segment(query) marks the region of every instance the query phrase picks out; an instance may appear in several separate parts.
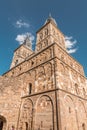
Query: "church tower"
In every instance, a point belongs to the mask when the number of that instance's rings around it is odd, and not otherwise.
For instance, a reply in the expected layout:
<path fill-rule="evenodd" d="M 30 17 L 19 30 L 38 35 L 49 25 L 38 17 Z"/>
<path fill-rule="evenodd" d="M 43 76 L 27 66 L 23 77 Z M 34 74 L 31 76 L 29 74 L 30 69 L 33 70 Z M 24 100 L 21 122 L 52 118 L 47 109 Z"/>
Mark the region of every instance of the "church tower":
<path fill-rule="evenodd" d="M 49 16 L 44 25 L 37 31 L 36 48 L 34 54 L 31 48 L 32 46 L 31 41 L 29 37 L 26 38 L 23 44 L 18 47 L 14 52 L 14 56 L 12 61 L 11 68 L 9 71 L 2 75 L 0 79 L 0 122 L 1 130 L 6 130 L 14 128 L 14 130 L 87 130 L 87 80 L 84 75 L 84 71 L 82 66 L 73 58 L 67 53 L 65 45 L 65 37 L 57 27 L 57 23 L 56 23 L 55 19 Z"/>
<path fill-rule="evenodd" d="M 51 17 L 51 14 L 45 22 L 44 26 L 42 26 L 42 28 L 37 31 L 37 40 L 36 45 L 37 43 L 36 51 L 40 51 L 46 47 L 52 44 L 52 43 L 56 43 L 65 50 L 66 50 L 65 45 L 65 41 L 64 36 L 57 27 L 57 24 L 54 18 Z"/>
<path fill-rule="evenodd" d="M 12 61 L 10 69 L 11 68 L 12 68 L 16 66 L 20 63 L 22 62 L 29 56 L 33 53 L 32 48 L 32 44 L 30 39 L 29 36 L 27 36 L 22 45 L 19 46 L 14 52 L 13 60 Z"/>

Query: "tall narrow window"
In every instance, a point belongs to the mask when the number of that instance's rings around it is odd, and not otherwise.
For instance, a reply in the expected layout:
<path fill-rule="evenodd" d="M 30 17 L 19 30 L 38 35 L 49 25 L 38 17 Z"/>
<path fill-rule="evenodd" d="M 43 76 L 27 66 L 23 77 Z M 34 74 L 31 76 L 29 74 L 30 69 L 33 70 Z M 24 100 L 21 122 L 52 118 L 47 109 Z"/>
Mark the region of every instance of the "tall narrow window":
<path fill-rule="evenodd" d="M 77 85 L 75 82 L 75 88 L 77 96 L 79 93 L 78 83 Z"/>
<path fill-rule="evenodd" d="M 29 123 L 25 122 L 26 128 L 26 130 L 28 130 L 28 124 Z"/>
<path fill-rule="evenodd" d="M 85 92 L 86 94 L 84 87 L 83 89 L 83 96 L 85 96 Z"/>
<path fill-rule="evenodd" d="M 71 107 L 69 107 L 69 113 L 71 113 Z"/>
<path fill-rule="evenodd" d="M 82 130 L 85 130 L 85 124 L 83 122 L 82 126 Z"/>
<path fill-rule="evenodd" d="M 41 121 L 41 127 L 43 127 L 43 121 Z"/>
<path fill-rule="evenodd" d="M 65 129 L 63 130 L 66 130 L 66 126 Z"/>
<path fill-rule="evenodd" d="M 32 92 L 32 85 L 33 84 L 29 83 L 29 94 L 33 93 Z"/>

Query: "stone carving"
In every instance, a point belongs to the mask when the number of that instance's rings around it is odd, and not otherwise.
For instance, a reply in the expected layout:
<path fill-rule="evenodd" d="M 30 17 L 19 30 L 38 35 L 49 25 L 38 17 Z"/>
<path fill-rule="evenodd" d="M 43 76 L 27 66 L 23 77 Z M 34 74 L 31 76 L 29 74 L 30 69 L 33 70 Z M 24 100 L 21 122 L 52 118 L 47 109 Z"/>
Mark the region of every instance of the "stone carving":
<path fill-rule="evenodd" d="M 36 79 L 37 83 L 38 91 L 46 90 L 47 89 L 51 89 L 53 86 L 53 79 L 52 74 L 53 74 L 52 70 L 52 66 L 51 63 L 48 63 L 43 66 L 39 67 L 38 68 L 36 71 Z"/>
<path fill-rule="evenodd" d="M 10 70 L 0 77 L 0 114 L 6 117 L 6 120 L 3 120 L 3 126 L 5 126 L 8 128 L 3 128 L 3 130 L 9 130 L 13 124 L 15 126 L 15 130 L 55 130 L 59 129 L 64 130 L 86 130 L 87 126 L 87 98 L 86 94 L 87 88 L 87 80 L 84 75 L 83 68 L 79 63 L 67 54 L 64 41 L 64 37 L 62 33 L 57 28 L 54 23 L 55 23 L 54 19 L 50 18 L 48 23 L 38 30 L 37 35 L 36 51 L 33 52 L 32 50 L 23 45 L 19 46 L 16 51 L 15 49 L 12 65 Z M 30 43 L 26 43 L 27 46 L 28 44 L 30 48 Z M 2 120 L 1 116 L 0 117 L 0 122 Z M 15 63 L 16 60 L 18 60 L 16 64 Z"/>
<path fill-rule="evenodd" d="M 45 79 L 45 73 L 43 65 L 41 68 L 40 66 L 36 72 L 36 79 L 38 83 L 38 89 L 37 87 L 38 91 L 39 91 L 43 90 L 45 87 L 45 83 L 44 85 Z"/>

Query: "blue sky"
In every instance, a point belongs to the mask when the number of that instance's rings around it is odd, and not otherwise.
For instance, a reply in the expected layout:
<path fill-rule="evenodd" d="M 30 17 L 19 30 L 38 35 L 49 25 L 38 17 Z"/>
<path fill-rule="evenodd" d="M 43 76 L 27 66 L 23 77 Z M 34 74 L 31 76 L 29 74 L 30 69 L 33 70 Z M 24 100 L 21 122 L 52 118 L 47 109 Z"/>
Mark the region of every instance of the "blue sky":
<path fill-rule="evenodd" d="M 66 37 L 67 35 L 67 40 L 71 48 L 69 49 L 72 50 L 73 48 L 73 52 L 71 55 L 79 62 L 83 65 L 85 71 L 85 75 L 87 75 L 87 62 L 86 58 L 87 54 L 87 0 L 0 0 L 0 75 L 1 75 L 9 69 L 12 59 L 13 55 L 13 51 L 20 45 L 23 39 L 26 35 L 26 34 L 30 35 L 32 41 L 35 42 L 36 35 L 36 31 L 43 25 L 48 16 L 50 12 L 52 16 L 56 21 L 58 25 L 58 28 L 63 32 Z M 74 47 L 73 45 L 74 43 Z"/>

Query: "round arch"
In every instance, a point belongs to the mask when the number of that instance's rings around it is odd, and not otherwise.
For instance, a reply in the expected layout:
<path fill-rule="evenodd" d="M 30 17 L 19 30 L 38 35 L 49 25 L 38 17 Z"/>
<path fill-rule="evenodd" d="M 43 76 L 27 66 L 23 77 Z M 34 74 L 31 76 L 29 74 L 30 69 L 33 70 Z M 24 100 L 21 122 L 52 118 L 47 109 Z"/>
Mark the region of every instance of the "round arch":
<path fill-rule="evenodd" d="M 27 130 L 30 129 L 28 130 L 32 129 L 33 123 L 33 102 L 31 98 L 26 98 L 28 99 L 25 99 L 22 101 L 20 113 L 19 123 L 18 128 L 19 126 L 19 129 Z"/>
<path fill-rule="evenodd" d="M 87 122 L 86 124 L 87 120 L 87 115 L 85 105 L 83 100 L 77 100 L 78 104 L 77 111 L 78 119 L 79 129 L 85 130 L 87 127 Z"/>
<path fill-rule="evenodd" d="M 22 108 L 23 106 L 23 104 L 27 102 L 28 101 L 30 101 L 33 107 L 33 104 L 34 106 L 32 99 L 28 97 L 29 98 L 24 99 L 22 103 Z"/>
<path fill-rule="evenodd" d="M 49 95 L 45 94 L 44 94 L 40 96 L 39 97 L 36 102 L 35 107 L 36 108 L 38 103 L 40 99 L 40 98 L 44 97 L 44 96 L 49 98 L 52 104 L 53 107 L 53 101 L 52 99 Z"/>
<path fill-rule="evenodd" d="M 82 105 L 85 113 L 86 118 L 87 116 L 87 114 L 85 105 L 83 101 L 79 100 L 79 101 Z"/>
<path fill-rule="evenodd" d="M 54 130 L 54 113 L 53 102 L 51 98 L 47 95 L 43 95 L 39 97 L 36 102 L 35 109 L 35 129 L 37 129 L 40 130 L 38 129 L 43 130 Z"/>
<path fill-rule="evenodd" d="M 6 130 L 6 122 L 7 122 L 5 117 L 1 115 L 0 116 L 0 130 Z"/>
<path fill-rule="evenodd" d="M 75 103 L 73 97 L 70 96 L 70 95 L 67 94 L 67 95 L 65 95 L 64 99 L 61 99 L 62 100 L 62 104 L 61 105 L 64 104 L 64 106 L 65 108 L 62 108 L 62 106 L 61 106 L 61 109 L 62 109 L 62 113 L 65 112 L 65 117 L 67 121 L 66 121 L 66 126 L 65 127 L 66 129 L 69 129 L 69 130 L 78 130 L 77 114 L 75 109 Z M 63 115 L 62 115 L 62 120 L 63 120 Z M 66 112 L 65 112 L 66 111 Z"/>

